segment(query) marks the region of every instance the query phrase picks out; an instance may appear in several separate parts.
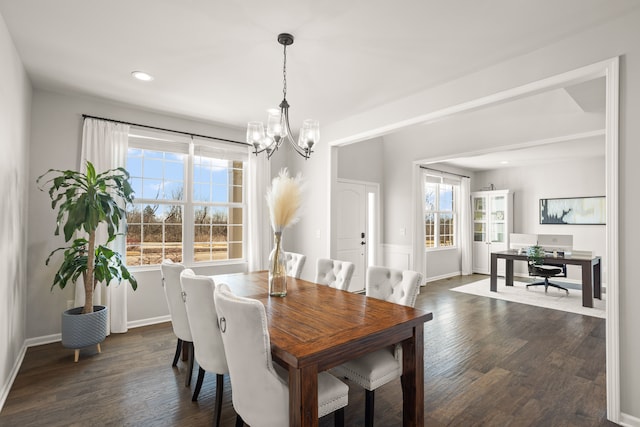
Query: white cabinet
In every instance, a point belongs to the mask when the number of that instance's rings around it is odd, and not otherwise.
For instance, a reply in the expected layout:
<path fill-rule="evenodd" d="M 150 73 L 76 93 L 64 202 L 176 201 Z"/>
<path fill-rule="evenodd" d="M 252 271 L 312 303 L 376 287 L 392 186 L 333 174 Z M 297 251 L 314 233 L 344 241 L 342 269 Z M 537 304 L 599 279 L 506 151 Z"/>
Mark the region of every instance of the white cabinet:
<path fill-rule="evenodd" d="M 472 193 L 473 243 L 473 273 L 490 274 L 490 263 L 491 253 L 509 249 L 509 235 L 513 230 L 513 194 L 508 190 L 495 190 L 491 191 L 481 191 Z M 499 263 L 498 274 L 504 275 L 505 263 Z"/>

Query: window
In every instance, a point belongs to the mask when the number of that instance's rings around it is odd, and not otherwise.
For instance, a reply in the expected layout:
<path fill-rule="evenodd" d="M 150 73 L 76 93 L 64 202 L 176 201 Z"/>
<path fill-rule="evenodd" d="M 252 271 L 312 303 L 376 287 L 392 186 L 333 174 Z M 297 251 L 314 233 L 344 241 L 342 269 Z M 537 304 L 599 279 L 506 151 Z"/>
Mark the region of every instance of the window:
<path fill-rule="evenodd" d="M 246 148 L 238 148 L 214 141 L 180 138 L 172 135 L 131 129 L 127 158 L 127 169 L 131 175 L 131 183 L 135 192 L 134 204 L 128 206 L 127 217 L 128 230 L 126 240 L 127 266 L 158 265 L 166 258 L 187 264 L 238 261 L 245 260 L 245 221 L 246 209 L 244 183 Z"/>
<path fill-rule="evenodd" d="M 458 190 L 459 184 L 435 176 L 424 174 L 424 188 L 425 192 L 424 203 L 425 233 L 425 247 L 428 249 L 454 247 L 456 244 L 456 217 L 457 215 L 455 198 Z"/>

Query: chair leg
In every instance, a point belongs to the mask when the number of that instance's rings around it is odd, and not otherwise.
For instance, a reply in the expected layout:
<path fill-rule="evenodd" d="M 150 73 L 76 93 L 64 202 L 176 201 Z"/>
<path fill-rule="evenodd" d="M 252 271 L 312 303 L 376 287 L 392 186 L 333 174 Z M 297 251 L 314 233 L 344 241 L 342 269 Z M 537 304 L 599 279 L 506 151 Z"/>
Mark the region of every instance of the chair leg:
<path fill-rule="evenodd" d="M 172 365 L 173 367 L 177 366 L 177 362 L 178 362 L 181 351 L 182 345 L 182 340 L 178 338 L 177 343 L 176 351 L 175 354 Z"/>
<path fill-rule="evenodd" d="M 344 407 L 343 407 L 335 411 L 334 412 L 334 426 L 337 427 L 344 427 L 344 411 L 345 413 Z"/>
<path fill-rule="evenodd" d="M 189 371 L 187 377 L 185 381 L 185 386 L 188 387 L 190 386 L 193 372 L 194 362 L 195 358 L 193 342 L 189 342 L 188 345 L 189 351 L 188 349 L 189 355 Z"/>
<path fill-rule="evenodd" d="M 199 369 L 197 381 L 194 392 L 192 397 L 192 401 L 197 401 L 199 393 L 201 389 L 203 381 L 205 374 L 205 370 L 201 367 L 199 367 Z"/>
<path fill-rule="evenodd" d="M 244 422 L 240 415 L 238 414 L 236 418 L 236 422 L 235 427 L 242 427 L 244 426 Z"/>
<path fill-rule="evenodd" d="M 373 427 L 374 409 L 374 402 L 375 392 L 372 390 L 365 390 L 365 427 Z"/>
<path fill-rule="evenodd" d="M 215 413 L 215 426 L 218 427 L 220 426 L 221 412 L 223 394 L 224 382 L 224 375 L 220 374 L 216 374 L 216 390 Z"/>

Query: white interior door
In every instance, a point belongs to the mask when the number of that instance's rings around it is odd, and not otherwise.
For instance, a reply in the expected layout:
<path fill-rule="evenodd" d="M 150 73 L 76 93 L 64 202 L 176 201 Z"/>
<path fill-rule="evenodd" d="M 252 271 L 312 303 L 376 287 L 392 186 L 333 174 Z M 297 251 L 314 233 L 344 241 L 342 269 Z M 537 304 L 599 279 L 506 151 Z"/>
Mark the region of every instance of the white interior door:
<path fill-rule="evenodd" d="M 366 190 L 365 185 L 361 184 L 342 182 L 338 182 L 337 215 L 337 259 L 354 263 L 355 270 L 349 286 L 349 291 L 355 292 L 364 290 L 365 284 L 366 258 Z"/>

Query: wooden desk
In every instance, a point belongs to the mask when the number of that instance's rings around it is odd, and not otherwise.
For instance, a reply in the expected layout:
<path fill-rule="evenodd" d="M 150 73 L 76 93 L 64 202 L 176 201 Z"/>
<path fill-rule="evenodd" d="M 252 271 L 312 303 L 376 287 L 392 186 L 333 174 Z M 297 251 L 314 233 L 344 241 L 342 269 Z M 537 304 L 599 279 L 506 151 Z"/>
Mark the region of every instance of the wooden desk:
<path fill-rule="evenodd" d="M 375 299 L 288 277 L 287 282 L 287 297 L 268 297 L 267 272 L 213 276 L 215 283 L 227 283 L 235 294 L 260 300 L 264 304 L 268 320 L 273 359 L 289 370 L 290 426 L 318 426 L 317 373 L 331 368 L 367 353 L 397 343 L 402 343 L 403 357 L 402 391 L 403 395 L 403 426 L 424 426 L 424 372 L 423 349 L 423 324 L 433 318 L 431 313 Z"/>
<path fill-rule="evenodd" d="M 582 272 L 582 305 L 585 307 L 593 307 L 593 297 L 601 299 L 601 256 L 592 257 L 570 256 L 562 257 L 544 256 L 544 263 L 556 264 L 575 265 L 581 266 Z M 498 259 L 505 259 L 506 264 L 505 275 L 506 286 L 513 286 L 513 260 L 529 261 L 526 254 L 519 254 L 514 250 L 507 250 L 509 251 L 495 252 L 491 254 L 491 269 L 490 290 L 497 293 L 497 263 Z"/>

